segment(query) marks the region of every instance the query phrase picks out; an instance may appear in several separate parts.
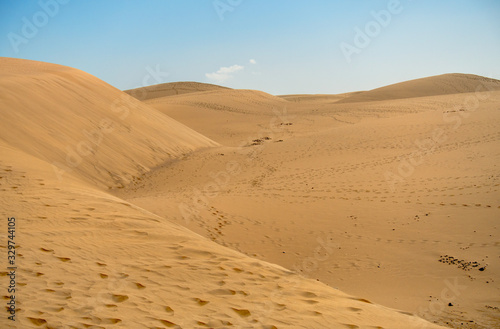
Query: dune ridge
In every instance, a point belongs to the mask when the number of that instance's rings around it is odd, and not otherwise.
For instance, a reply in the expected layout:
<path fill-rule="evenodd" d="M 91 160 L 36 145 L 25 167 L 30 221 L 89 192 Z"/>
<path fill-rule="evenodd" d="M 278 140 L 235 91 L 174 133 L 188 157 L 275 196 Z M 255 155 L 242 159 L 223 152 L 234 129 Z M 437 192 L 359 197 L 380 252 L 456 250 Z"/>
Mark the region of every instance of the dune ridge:
<path fill-rule="evenodd" d="M 500 90 L 500 81 L 498 80 L 470 74 L 452 73 L 406 81 L 394 84 L 359 93 L 343 99 L 339 100 L 338 103 L 349 103 L 364 102 L 421 97 L 452 94 L 467 93 L 472 93 L 477 91 L 496 90 Z M 479 84 L 481 89 L 477 90 Z"/>
<path fill-rule="evenodd" d="M 166 83 L 143 87 L 126 90 L 124 92 L 142 101 L 163 97 L 170 96 L 207 91 L 219 90 L 222 89 L 228 90 L 231 88 L 224 87 L 217 85 L 204 83 L 194 82 L 173 82 L 171 83 Z"/>
<path fill-rule="evenodd" d="M 61 176 L 68 172 L 72 172 L 104 187 L 123 186 L 139 175 L 164 162 L 201 148 L 217 146 L 217 143 L 162 114 L 111 86 L 84 72 L 62 66 L 32 61 L 0 58 L 0 86 L 3 91 L 0 100 L 0 109 L 3 120 L 0 138 L 9 144 L 47 161 L 54 165 L 54 175 Z"/>
<path fill-rule="evenodd" d="M 299 94 L 279 95 L 278 97 L 292 102 L 313 104 L 317 103 L 322 104 L 328 104 L 337 102 L 341 100 L 363 92 L 362 90 L 357 92 L 353 92 L 338 94 L 312 94 L 314 95 L 306 94 Z"/>

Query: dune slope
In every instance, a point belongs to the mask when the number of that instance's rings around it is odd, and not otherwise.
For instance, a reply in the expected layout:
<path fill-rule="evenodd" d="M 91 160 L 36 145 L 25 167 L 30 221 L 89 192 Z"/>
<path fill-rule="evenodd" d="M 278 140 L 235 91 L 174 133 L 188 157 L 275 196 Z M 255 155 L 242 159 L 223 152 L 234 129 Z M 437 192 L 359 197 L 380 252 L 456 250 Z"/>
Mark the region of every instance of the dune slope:
<path fill-rule="evenodd" d="M 2 118 L 0 133 L 0 139 L 28 153 L 53 164 L 54 174 L 61 179 L 66 173 L 73 173 L 103 187 L 111 187 L 122 186 L 133 179 L 156 165 L 201 148 L 216 146 L 215 142 L 194 131 L 98 79 L 81 71 L 63 66 L 31 61 L 6 58 L 0 58 L 0 111 Z"/>
<path fill-rule="evenodd" d="M 456 73 L 452 74 L 445 74 L 407 81 L 386 86 L 356 94 L 338 101 L 338 103 L 343 103 L 364 102 L 397 99 L 420 97 L 462 93 L 467 93 L 479 91 L 494 90 L 500 90 L 500 81 L 480 76 L 468 74 L 461 74 Z"/>
<path fill-rule="evenodd" d="M 294 104 L 277 97 L 260 91 L 223 89 L 218 90 L 164 97 L 147 100 L 146 104 L 184 124 L 189 123 L 190 127 L 221 144 L 235 146 L 246 142 L 246 138 L 261 126 L 268 126 L 271 118 L 287 110 L 288 106 Z M 222 136 L 219 132 L 225 132 Z"/>
<path fill-rule="evenodd" d="M 141 181 L 117 192 L 119 196 L 160 216 L 171 216 L 178 223 L 214 241 L 257 258 L 286 267 L 352 294 L 364 296 L 377 303 L 405 310 L 452 328 L 489 329 L 498 327 L 499 290 L 498 231 L 500 173 L 497 164 L 500 160 L 500 91 L 450 94 L 358 103 L 331 103 L 329 97 L 301 96 L 299 101 L 284 102 L 277 113 L 241 108 L 244 104 L 227 102 L 219 108 L 189 107 L 175 109 L 175 105 L 162 105 L 163 98 L 151 104 L 225 145 L 238 146 L 216 148 L 192 154 L 182 161 L 157 168 L 144 176 Z M 318 245 L 331 240 L 330 253 L 317 254 Z M 196 104 L 201 94 L 185 94 L 182 99 Z M 238 174 L 227 171 L 228 165 L 240 166 Z M 245 139 L 244 144 L 232 144 Z"/>
<path fill-rule="evenodd" d="M 123 179 L 142 170 L 133 167 L 139 165 L 146 167 L 164 160 L 167 152 L 177 157 L 185 152 L 217 144 L 167 117 L 125 96 L 119 112 L 128 114 L 122 118 L 104 111 L 122 93 L 86 74 L 72 69 L 37 62 L 3 59 L 0 83 L 6 92 L 1 95 L 3 122 L 0 143 L 0 205 L 3 227 L 7 227 L 7 218 L 16 217 L 16 322 L 12 323 L 5 315 L 0 318 L 0 327 L 7 328 L 263 328 L 441 328 L 415 316 L 377 305 L 365 299 L 350 296 L 314 280 L 307 279 L 277 265 L 254 259 L 210 241 L 170 221 L 169 216 L 160 217 L 104 191 L 101 186 L 114 182 L 103 172 L 115 173 Z M 74 131 L 94 128 L 97 119 L 115 119 L 114 129 L 97 147 L 85 155 L 86 159 L 60 177 L 54 174 L 53 161 L 60 160 L 64 147 L 78 141 L 80 137 Z M 8 287 L 7 257 L 1 257 L 0 286 Z M 7 240 L 4 234 L 0 240 L 0 250 L 7 251 Z"/>
<path fill-rule="evenodd" d="M 167 83 L 143 87 L 127 90 L 125 92 L 130 95 L 138 99 L 143 101 L 151 99 L 169 96 L 206 91 L 221 90 L 229 90 L 229 88 L 224 87 L 216 85 L 196 82 L 175 82 L 171 83 Z"/>

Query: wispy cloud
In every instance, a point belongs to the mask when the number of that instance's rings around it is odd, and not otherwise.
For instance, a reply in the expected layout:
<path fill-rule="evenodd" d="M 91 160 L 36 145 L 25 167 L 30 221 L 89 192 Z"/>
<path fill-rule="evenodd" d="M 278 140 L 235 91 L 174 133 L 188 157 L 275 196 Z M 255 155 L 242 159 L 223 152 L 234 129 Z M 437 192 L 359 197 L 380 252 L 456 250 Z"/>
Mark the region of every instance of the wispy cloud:
<path fill-rule="evenodd" d="M 219 82 L 223 82 L 233 77 L 233 74 L 244 69 L 244 66 L 238 65 L 231 65 L 233 66 L 225 67 L 221 67 L 218 71 L 211 73 L 206 73 L 205 75 L 208 79 L 213 80 Z"/>
<path fill-rule="evenodd" d="M 255 59 L 251 59 L 248 61 L 252 64 L 257 64 L 256 60 Z"/>

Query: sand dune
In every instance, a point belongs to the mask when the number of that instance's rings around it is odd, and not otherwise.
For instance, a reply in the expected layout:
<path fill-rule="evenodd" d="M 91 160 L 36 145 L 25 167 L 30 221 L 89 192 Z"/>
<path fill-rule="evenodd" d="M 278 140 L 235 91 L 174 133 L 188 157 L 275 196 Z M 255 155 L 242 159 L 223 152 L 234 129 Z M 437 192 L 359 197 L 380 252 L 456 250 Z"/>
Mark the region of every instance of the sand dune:
<path fill-rule="evenodd" d="M 442 328 L 410 314 L 378 305 L 362 297 L 355 297 L 277 265 L 253 258 L 211 241 L 175 223 L 175 214 L 156 215 L 148 210 L 109 193 L 104 187 L 115 186 L 114 193 L 128 195 L 142 181 L 152 185 L 151 177 L 165 173 L 164 169 L 179 170 L 171 179 L 192 179 L 182 174 L 183 170 L 207 170 L 217 163 L 207 162 L 207 167 L 195 165 L 190 159 L 201 159 L 206 156 L 222 158 L 219 151 L 232 148 L 223 147 L 145 105 L 141 104 L 97 79 L 77 70 L 38 62 L 2 59 L 1 74 L 2 132 L 0 136 L 0 204 L 5 218 L 13 216 L 17 219 L 16 239 L 17 249 L 17 327 L 22 328 L 395 328 Z M 115 120 L 115 129 L 77 166 L 60 177 L 54 174 L 53 161 L 64 161 L 64 148 L 80 141 L 82 129 L 93 129 L 102 117 Z M 158 194 L 162 199 L 156 204 L 177 205 L 187 200 L 172 192 L 172 195 Z M 127 189 L 115 189 L 119 186 L 110 172 L 130 182 Z M 106 112 L 117 97 L 123 100 L 119 112 Z M 4 288 L 10 277 L 2 269 L 0 281 Z M 239 222 L 237 216 L 221 220 L 222 225 Z M 12 324 L 2 315 L 0 322 L 2 328 Z M 1 248 L 5 251 L 8 243 L 2 238 Z M 127 178 L 142 172 L 136 181 Z M 6 268 L 6 258 L 2 257 L 2 267 Z M 157 169 L 144 172 L 161 162 Z M 185 161 L 186 167 L 175 167 Z M 128 115 L 120 119 L 119 113 Z M 163 188 L 176 188 L 174 184 Z"/>
<path fill-rule="evenodd" d="M 356 94 L 338 101 L 340 103 L 364 102 L 396 99 L 420 97 L 440 95 L 475 92 L 479 85 L 481 89 L 476 91 L 495 90 L 500 90 L 500 81 L 475 75 L 467 74 L 456 74 L 446 74 L 407 81 L 390 85 Z"/>
<path fill-rule="evenodd" d="M 0 58 L 0 85 L 2 92 L 0 99 L 0 109 L 2 117 L 0 138 L 11 145 L 54 165 L 54 174 L 60 176 L 70 172 L 105 187 L 122 186 L 151 168 L 161 163 L 197 149 L 215 146 L 216 143 L 153 109 L 111 86 L 84 72 L 62 66 L 38 62 L 5 58 Z"/>
<path fill-rule="evenodd" d="M 190 127 L 210 138 L 216 137 L 215 141 L 227 145 L 236 146 L 242 143 L 247 143 L 246 138 L 261 126 L 268 125 L 271 118 L 276 116 L 278 111 L 284 112 L 290 102 L 263 92 L 251 90 L 237 90 L 225 89 L 189 94 L 157 98 L 146 101 L 147 104 L 165 114 L 183 123 L 189 123 Z"/>
<path fill-rule="evenodd" d="M 496 165 L 500 160 L 499 111 L 500 91 L 478 92 L 427 96 L 357 103 L 332 103 L 330 97 L 304 96 L 300 102 L 270 103 L 279 110 L 273 117 L 266 111 L 239 109 L 244 105 L 223 100 L 219 108 L 216 97 L 208 110 L 201 105 L 181 108 L 160 98 L 149 104 L 224 145 L 193 154 L 178 162 L 159 167 L 137 183 L 113 193 L 161 216 L 171 216 L 177 222 L 218 243 L 257 258 L 275 263 L 352 294 L 366 296 L 378 303 L 418 314 L 427 319 L 452 328 L 497 328 L 499 302 L 498 228 L 500 174 Z M 199 95 L 187 95 L 182 96 L 184 104 L 196 104 Z M 488 91 L 490 80 L 478 78 L 476 86 Z M 236 162 L 242 170 L 232 175 L 225 167 Z M 329 240 L 329 253 L 316 253 Z M 459 85 L 450 89 L 465 90 Z"/>
<path fill-rule="evenodd" d="M 216 85 L 203 83 L 193 82 L 174 82 L 172 83 L 167 83 L 138 88 L 127 90 L 125 92 L 130 95 L 138 99 L 143 101 L 155 98 L 191 93 L 206 91 L 211 91 L 224 89 L 229 90 L 229 88 L 224 87 Z"/>
<path fill-rule="evenodd" d="M 146 101 L 147 104 L 156 104 L 160 103 L 172 105 L 196 106 L 202 109 L 209 109 L 221 111 L 241 113 L 252 114 L 272 114 L 272 109 L 277 106 L 283 106 L 287 101 L 275 96 L 260 91 L 252 90 L 242 90 L 224 89 L 222 90 L 216 90 L 199 93 L 195 95 L 185 94 L 174 96 L 157 98 Z"/>
<path fill-rule="evenodd" d="M 248 257 L 209 241 L 164 218 L 154 215 L 131 204 L 88 186 L 70 176 L 61 182 L 53 178 L 51 165 L 2 144 L 0 169 L 2 173 L 0 203 L 7 215 L 16 215 L 18 222 L 17 323 L 18 328 L 357 328 L 439 328 L 416 317 L 374 304 L 367 300 L 353 297 L 313 280 L 304 278 L 281 267 Z M 3 287 L 8 278 L 5 272 L 0 272 Z M 8 324 L 4 315 L 0 320 L 3 328 Z"/>
<path fill-rule="evenodd" d="M 340 94 L 333 94 L 335 95 L 327 94 L 316 94 L 312 95 L 306 94 L 301 94 L 279 95 L 278 97 L 292 102 L 303 103 L 313 104 L 318 103 L 323 104 L 327 103 L 328 104 L 334 103 L 338 101 L 355 95 L 364 92 L 352 92 Z"/>

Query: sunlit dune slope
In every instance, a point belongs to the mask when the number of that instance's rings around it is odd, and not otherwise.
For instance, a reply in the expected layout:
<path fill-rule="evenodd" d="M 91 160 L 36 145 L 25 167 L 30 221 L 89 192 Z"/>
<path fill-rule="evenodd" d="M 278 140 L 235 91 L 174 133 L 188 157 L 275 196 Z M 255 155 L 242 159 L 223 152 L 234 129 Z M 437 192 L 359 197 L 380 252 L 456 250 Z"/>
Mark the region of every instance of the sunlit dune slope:
<path fill-rule="evenodd" d="M 191 94 L 184 94 L 176 96 L 151 99 L 145 103 L 152 105 L 161 104 L 167 106 L 177 105 L 178 106 L 192 106 L 204 110 L 215 110 L 229 112 L 253 114 L 272 114 L 272 108 L 285 105 L 289 102 L 280 98 L 261 91 L 251 90 L 242 90 L 224 89 L 222 90 L 216 90 L 199 93 L 195 95 Z"/>
<path fill-rule="evenodd" d="M 480 76 L 468 74 L 461 74 L 456 73 L 452 74 L 445 74 L 407 81 L 386 86 L 368 91 L 362 92 L 338 101 L 340 103 L 364 102 L 420 97 L 462 93 L 479 92 L 491 90 L 500 90 L 500 81 Z"/>
<path fill-rule="evenodd" d="M 16 324 L 18 328 L 281 328 L 440 328 L 416 317 L 377 305 L 363 299 L 352 297 L 316 281 L 303 278 L 281 267 L 251 258 L 216 244 L 182 227 L 83 183 L 70 174 L 60 181 L 53 176 L 50 164 L 0 142 L 0 193 L 0 205 L 4 225 L 7 217 L 15 216 L 17 221 L 17 303 Z M 5 288 L 9 279 L 5 272 L 0 272 L 0 285 Z M 1 316 L 0 327 L 5 328 L 8 323 L 7 316 Z M 2 238 L 1 247 L 6 249 L 6 240 Z M 6 267 L 4 257 L 1 266 Z"/>
<path fill-rule="evenodd" d="M 145 101 L 146 104 L 179 121 L 208 137 L 217 136 L 215 141 L 224 145 L 236 146 L 245 142 L 248 137 L 253 135 L 261 127 L 268 126 L 273 117 L 282 116 L 293 103 L 260 91 L 223 89 L 219 90 L 185 94 L 152 99 Z M 221 133 L 225 134 L 221 139 Z"/>
<path fill-rule="evenodd" d="M 104 187 L 114 187 L 123 185 L 156 165 L 197 149 L 214 146 L 218 144 L 85 72 L 62 66 L 32 61 L 7 58 L 0 58 L 0 111 L 2 118 L 0 125 L 0 139 L 28 153 L 53 164 L 53 174 L 60 178 L 69 173 L 74 173 Z"/>
<path fill-rule="evenodd" d="M 229 90 L 229 88 L 224 87 L 216 85 L 203 83 L 193 82 L 175 82 L 169 83 L 160 84 L 138 88 L 127 90 L 125 92 L 130 95 L 142 101 L 157 98 L 176 95 L 206 91 L 221 90 Z"/>
<path fill-rule="evenodd" d="M 424 328 L 434 329 L 441 328 L 410 314 L 381 306 L 362 298 L 352 297 L 315 280 L 305 278 L 277 265 L 258 260 L 212 242 L 173 222 L 170 215 L 161 217 L 108 193 L 102 187 L 119 185 L 155 165 L 186 153 L 218 144 L 87 74 L 70 68 L 31 61 L 0 59 L 2 131 L 0 137 L 0 207 L 5 228 L 9 217 L 16 217 L 16 327 L 23 328 L 265 328 Z M 0 286 L 6 287 L 10 279 L 6 270 L 0 270 Z M 4 315 L 0 320 L 1 329 L 13 324 Z M 0 246 L 5 252 L 7 240 L 3 237 Z M 63 172 L 54 169 L 54 164 L 67 169 Z M 5 256 L 0 263 L 3 269 L 7 268 Z"/>
<path fill-rule="evenodd" d="M 169 104 L 162 101 L 179 97 L 194 104 L 203 93 L 167 97 L 149 102 L 156 108 L 226 146 L 194 153 L 181 161 L 162 166 L 143 176 L 141 181 L 112 193 L 161 216 L 166 216 L 212 240 L 256 258 L 275 263 L 352 294 L 362 296 L 378 303 L 418 314 L 431 321 L 453 328 L 490 329 L 498 326 L 498 256 L 498 224 L 500 175 L 498 170 L 500 137 L 500 90 L 393 99 L 358 103 L 332 103 L 330 95 L 291 95 L 288 102 L 276 103 L 272 97 L 268 109 L 279 104 L 277 112 L 237 104 L 237 98 L 219 107 Z M 311 261 L 319 242 L 329 239 L 335 245 L 330 254 Z M 483 78 L 471 90 L 488 90 L 490 80 Z M 227 171 L 227 164 L 240 164 L 241 172 L 233 175 Z"/>
<path fill-rule="evenodd" d="M 358 92 L 353 92 L 338 94 L 299 94 L 281 95 L 277 96 L 291 102 L 301 103 L 316 104 L 328 104 L 338 102 L 338 101 L 364 92 L 360 91 Z"/>

